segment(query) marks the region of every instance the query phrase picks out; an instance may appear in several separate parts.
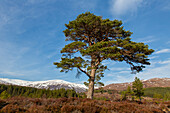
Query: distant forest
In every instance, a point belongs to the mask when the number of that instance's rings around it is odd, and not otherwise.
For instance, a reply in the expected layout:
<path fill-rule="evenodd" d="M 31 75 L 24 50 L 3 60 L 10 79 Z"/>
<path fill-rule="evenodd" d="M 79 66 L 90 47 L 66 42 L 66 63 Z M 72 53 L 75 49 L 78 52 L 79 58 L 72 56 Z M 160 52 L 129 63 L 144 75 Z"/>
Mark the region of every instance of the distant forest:
<path fill-rule="evenodd" d="M 145 88 L 144 91 L 144 96 L 155 98 L 157 98 L 162 99 L 166 101 L 170 100 L 170 87 L 153 87 L 149 88 Z"/>
<path fill-rule="evenodd" d="M 3 99 L 16 96 L 21 96 L 35 98 L 52 98 L 67 97 L 80 97 L 80 95 L 75 91 L 71 89 L 69 89 L 65 90 L 64 88 L 55 90 L 45 89 L 39 89 L 30 87 L 18 86 L 12 85 L 8 85 L 0 84 L 0 98 Z"/>

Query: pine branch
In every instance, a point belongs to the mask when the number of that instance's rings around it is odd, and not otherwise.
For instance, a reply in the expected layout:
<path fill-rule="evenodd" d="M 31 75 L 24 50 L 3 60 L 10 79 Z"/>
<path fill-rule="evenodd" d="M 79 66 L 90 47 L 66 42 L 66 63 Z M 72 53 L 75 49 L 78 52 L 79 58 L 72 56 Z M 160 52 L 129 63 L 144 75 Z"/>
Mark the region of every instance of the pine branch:
<path fill-rule="evenodd" d="M 84 73 L 90 78 L 91 78 L 89 74 L 85 71 L 79 67 L 77 67 L 78 69 Z"/>

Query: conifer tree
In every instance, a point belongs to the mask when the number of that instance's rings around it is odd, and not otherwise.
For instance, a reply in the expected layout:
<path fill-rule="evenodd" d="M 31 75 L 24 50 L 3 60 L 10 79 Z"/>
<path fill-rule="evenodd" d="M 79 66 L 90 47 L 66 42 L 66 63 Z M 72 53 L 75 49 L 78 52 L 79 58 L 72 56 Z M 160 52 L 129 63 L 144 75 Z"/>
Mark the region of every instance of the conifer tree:
<path fill-rule="evenodd" d="M 131 86 L 128 86 L 126 91 L 125 91 L 129 99 L 131 96 L 132 102 L 134 99 L 134 93 L 131 88 Z"/>
<path fill-rule="evenodd" d="M 134 93 L 134 95 L 138 97 L 140 100 L 141 102 L 141 96 L 145 95 L 144 94 L 143 84 L 140 80 L 139 78 L 135 77 L 135 80 L 132 85 L 132 89 Z"/>
<path fill-rule="evenodd" d="M 77 68 L 78 72 L 79 75 L 80 71 L 89 77 L 89 88 L 87 94 L 87 98 L 93 98 L 94 87 L 95 79 L 101 77 L 105 76 L 104 75 L 103 71 L 108 68 L 103 63 L 102 65 L 102 61 L 107 60 L 114 61 L 125 62 L 131 66 L 132 73 L 140 72 L 145 66 L 143 65 L 149 65 L 150 63 L 148 57 L 154 50 L 150 49 L 149 49 L 148 45 L 146 45 L 143 43 L 139 43 L 131 41 L 130 35 L 131 37 L 132 32 L 124 30 L 123 26 L 122 25 L 122 21 L 116 20 L 103 19 L 101 16 L 97 16 L 89 12 L 85 12 L 87 13 L 80 14 L 75 20 L 71 21 L 67 24 L 65 24 L 66 28 L 64 31 L 63 31 L 66 37 L 66 41 L 70 41 L 70 43 L 66 45 L 65 46 L 61 51 L 63 55 L 60 62 L 56 62 L 53 64 L 57 66 L 57 68 L 61 68 L 61 72 L 67 72 L 73 70 L 73 68 Z M 74 54 L 77 53 L 79 54 Z"/>

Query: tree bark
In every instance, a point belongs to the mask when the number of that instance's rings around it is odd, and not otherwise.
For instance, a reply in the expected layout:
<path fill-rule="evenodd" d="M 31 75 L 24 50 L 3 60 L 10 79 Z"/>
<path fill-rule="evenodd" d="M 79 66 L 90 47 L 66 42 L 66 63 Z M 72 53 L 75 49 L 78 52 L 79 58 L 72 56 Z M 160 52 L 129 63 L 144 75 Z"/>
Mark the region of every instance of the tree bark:
<path fill-rule="evenodd" d="M 92 69 L 91 72 L 90 76 L 89 80 L 90 78 L 89 84 L 89 88 L 87 94 L 87 98 L 92 99 L 93 99 L 94 87 L 94 83 L 95 77 L 96 69 Z"/>

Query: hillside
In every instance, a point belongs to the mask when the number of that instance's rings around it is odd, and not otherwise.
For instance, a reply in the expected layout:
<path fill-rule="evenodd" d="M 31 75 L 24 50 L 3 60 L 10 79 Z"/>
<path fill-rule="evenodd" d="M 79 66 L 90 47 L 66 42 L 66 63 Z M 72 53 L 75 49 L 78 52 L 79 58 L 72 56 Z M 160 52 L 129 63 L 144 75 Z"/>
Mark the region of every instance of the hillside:
<path fill-rule="evenodd" d="M 142 80 L 142 81 L 144 88 L 157 87 L 170 87 L 170 78 L 151 78 L 153 79 L 146 80 Z M 132 82 L 128 82 L 130 83 L 115 83 L 107 85 L 103 87 L 105 90 L 109 90 L 107 89 L 112 90 L 118 90 L 119 91 L 126 90 L 128 86 L 132 86 Z"/>

